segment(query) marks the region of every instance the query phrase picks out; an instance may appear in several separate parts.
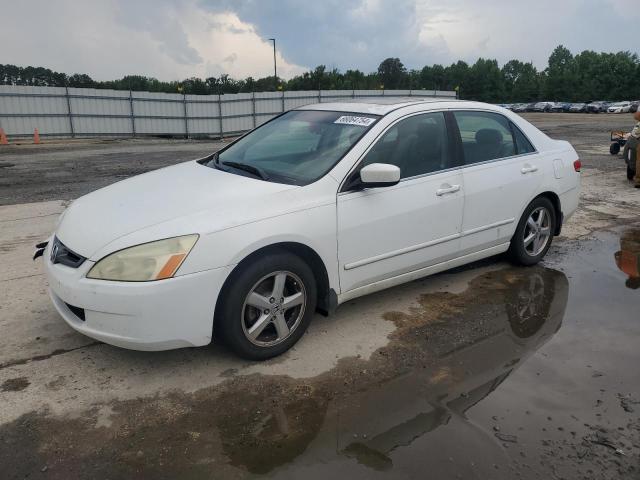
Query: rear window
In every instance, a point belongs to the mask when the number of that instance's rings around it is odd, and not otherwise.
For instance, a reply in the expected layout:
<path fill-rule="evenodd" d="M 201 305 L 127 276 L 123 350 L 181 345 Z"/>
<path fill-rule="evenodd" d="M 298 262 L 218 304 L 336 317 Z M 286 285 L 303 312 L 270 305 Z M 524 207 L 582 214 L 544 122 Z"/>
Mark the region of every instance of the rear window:
<path fill-rule="evenodd" d="M 513 132 L 514 137 L 516 146 L 516 154 L 523 154 L 535 152 L 535 148 L 533 146 L 517 126 L 511 122 L 511 128 Z"/>

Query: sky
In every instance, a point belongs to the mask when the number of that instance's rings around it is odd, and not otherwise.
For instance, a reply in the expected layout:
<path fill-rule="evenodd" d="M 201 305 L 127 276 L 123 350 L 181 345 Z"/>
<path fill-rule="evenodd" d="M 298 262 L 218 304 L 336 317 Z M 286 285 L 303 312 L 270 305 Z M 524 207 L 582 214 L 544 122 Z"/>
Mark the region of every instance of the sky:
<path fill-rule="evenodd" d="M 399 57 L 408 69 L 439 63 L 447 65 L 461 59 L 472 64 L 478 57 L 495 58 L 502 64 L 513 58 L 531 62 L 543 69 L 552 50 L 561 43 L 575 53 L 585 50 L 640 52 L 640 9 L 637 0 L 449 0 L 439 2 L 427 0 L 54 0 L 0 0 L 0 63 L 40 66 L 67 73 L 86 73 L 96 80 L 116 79 L 128 74 L 152 76 L 162 80 L 178 80 L 194 76 L 204 78 L 225 73 L 234 78 L 272 76 L 273 66 L 272 44 L 267 39 L 276 37 L 278 76 L 288 79 L 321 64 L 344 71 L 351 68 L 371 73 L 385 57 Z"/>

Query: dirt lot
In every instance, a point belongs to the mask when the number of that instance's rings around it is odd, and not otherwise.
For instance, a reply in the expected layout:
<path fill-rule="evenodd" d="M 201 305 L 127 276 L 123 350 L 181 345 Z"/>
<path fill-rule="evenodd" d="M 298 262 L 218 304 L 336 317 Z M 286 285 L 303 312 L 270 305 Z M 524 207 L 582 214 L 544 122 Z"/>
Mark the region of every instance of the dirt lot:
<path fill-rule="evenodd" d="M 623 161 L 608 154 L 608 131 L 631 126 L 628 116 L 528 114 L 527 118 L 551 136 L 573 142 L 584 164 L 581 209 L 568 223 L 542 266 L 527 269 L 510 267 L 501 257 L 348 302 L 332 318 L 317 317 L 300 343 L 283 357 L 261 363 L 240 361 L 220 346 L 155 353 L 130 352 L 92 341 L 70 330 L 50 305 L 40 263 L 30 261 L 34 243 L 48 235 L 68 200 L 130 175 L 204 155 L 221 143 L 166 140 L 103 140 L 0 147 L 0 362 L 0 470 L 2 478 L 245 478 L 260 475 L 281 478 L 424 478 L 426 470 L 435 478 L 567 478 L 640 479 L 640 288 L 615 263 L 621 251 L 640 262 L 640 193 L 626 181 Z"/>

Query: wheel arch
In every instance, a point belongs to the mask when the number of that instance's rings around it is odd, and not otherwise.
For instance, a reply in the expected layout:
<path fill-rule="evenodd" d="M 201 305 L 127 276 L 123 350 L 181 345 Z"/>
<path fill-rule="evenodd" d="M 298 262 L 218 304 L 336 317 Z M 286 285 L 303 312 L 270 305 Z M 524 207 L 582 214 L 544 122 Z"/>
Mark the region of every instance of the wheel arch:
<path fill-rule="evenodd" d="M 257 258 L 277 252 L 284 252 L 291 253 L 299 257 L 307 263 L 313 272 L 316 281 L 317 289 L 317 305 L 316 310 L 326 316 L 332 313 L 337 306 L 337 293 L 331 288 L 327 269 L 321 257 L 314 249 L 303 243 L 292 241 L 283 241 L 263 246 L 253 251 L 244 257 L 233 269 L 225 280 L 216 301 L 214 320 L 214 330 L 215 328 L 215 318 L 218 314 L 218 311 L 227 290 L 232 286 L 234 278 L 241 269 L 249 262 Z"/>

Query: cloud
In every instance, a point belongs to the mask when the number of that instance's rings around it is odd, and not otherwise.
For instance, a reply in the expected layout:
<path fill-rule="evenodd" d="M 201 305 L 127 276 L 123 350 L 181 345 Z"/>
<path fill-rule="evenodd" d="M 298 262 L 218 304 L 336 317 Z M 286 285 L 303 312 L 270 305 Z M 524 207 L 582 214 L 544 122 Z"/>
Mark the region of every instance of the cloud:
<path fill-rule="evenodd" d="M 44 66 L 69 73 L 82 72 L 100 80 L 118 78 L 127 74 L 139 74 L 170 80 L 226 74 L 236 78 L 269 76 L 273 66 L 272 48 L 267 38 L 277 38 L 278 75 L 287 78 L 322 64 L 344 70 L 355 68 L 371 73 L 385 57 L 399 57 L 408 68 L 418 68 L 435 63 L 449 64 L 460 59 L 473 63 L 478 57 L 495 58 L 501 63 L 517 58 L 544 68 L 551 51 L 560 43 L 577 53 L 586 49 L 601 51 L 637 50 L 640 15 L 636 0 L 513 0 L 509 2 L 502 0 L 450 0 L 443 2 L 427 0 L 327 0 L 312 2 L 305 0 L 126 0 L 32 0 L 3 2 L 0 35 L 3 63 Z"/>
<path fill-rule="evenodd" d="M 406 62 L 423 64 L 429 60 L 431 47 L 419 44 L 420 28 L 416 14 L 416 2 L 412 0 L 385 1 L 381 0 L 325 0 L 321 2 L 310 2 L 298 0 L 259 1 L 251 0 L 203 0 L 200 5 L 212 12 L 232 12 L 242 21 L 253 25 L 257 34 L 264 38 L 275 37 L 279 49 L 285 57 L 296 64 L 314 66 L 321 64 L 342 69 L 357 68 L 367 71 L 376 70 L 380 61 L 389 56 L 400 56 Z"/>
<path fill-rule="evenodd" d="M 144 32 L 152 39 L 158 43 L 161 51 L 170 58 L 178 63 L 186 65 L 193 65 L 203 62 L 197 50 L 190 46 L 188 36 L 180 22 L 180 7 L 173 2 L 164 0 L 138 0 L 131 2 L 124 0 L 118 0 L 116 4 L 116 11 L 115 22 L 133 31 Z"/>
<path fill-rule="evenodd" d="M 86 73 L 98 80 L 114 79 L 129 74 L 152 76 L 165 80 L 176 80 L 196 76 L 204 78 L 225 73 L 235 78 L 271 76 L 273 69 L 273 57 L 271 45 L 257 34 L 253 26 L 241 21 L 234 13 L 215 13 L 201 8 L 196 0 L 136 0 L 87 0 L 80 2 L 69 0 L 34 0 L 29 2 L 6 2 L 3 6 L 3 23 L 0 33 L 0 43 L 3 47 L 1 63 L 41 66 L 68 73 Z M 279 54 L 277 58 L 279 75 L 288 78 L 306 70 L 307 66 L 296 65 Z"/>

